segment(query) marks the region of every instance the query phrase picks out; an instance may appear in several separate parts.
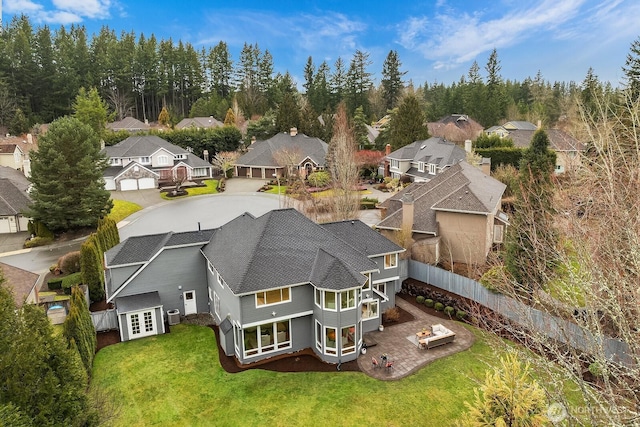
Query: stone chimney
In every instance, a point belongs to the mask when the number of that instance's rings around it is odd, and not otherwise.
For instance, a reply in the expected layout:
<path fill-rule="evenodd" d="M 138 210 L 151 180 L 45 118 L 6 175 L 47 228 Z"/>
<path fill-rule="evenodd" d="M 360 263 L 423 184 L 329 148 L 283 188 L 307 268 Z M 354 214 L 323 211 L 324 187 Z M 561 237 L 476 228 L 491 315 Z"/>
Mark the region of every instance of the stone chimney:
<path fill-rule="evenodd" d="M 386 144 L 385 149 L 385 155 L 389 155 L 391 152 L 391 146 L 390 144 Z"/>
<path fill-rule="evenodd" d="M 208 150 L 204 150 L 203 153 L 203 158 L 208 164 L 209 162 L 209 154 Z"/>
<path fill-rule="evenodd" d="M 472 151 L 472 141 L 468 139 L 464 141 L 464 148 L 466 153 L 471 153 Z"/>
<path fill-rule="evenodd" d="M 401 198 L 402 204 L 402 230 L 412 230 L 414 222 L 414 199 L 413 195 L 409 193 L 405 193 Z"/>
<path fill-rule="evenodd" d="M 296 136 L 298 132 L 297 128 L 296 127 L 292 127 L 290 130 L 290 136 Z"/>

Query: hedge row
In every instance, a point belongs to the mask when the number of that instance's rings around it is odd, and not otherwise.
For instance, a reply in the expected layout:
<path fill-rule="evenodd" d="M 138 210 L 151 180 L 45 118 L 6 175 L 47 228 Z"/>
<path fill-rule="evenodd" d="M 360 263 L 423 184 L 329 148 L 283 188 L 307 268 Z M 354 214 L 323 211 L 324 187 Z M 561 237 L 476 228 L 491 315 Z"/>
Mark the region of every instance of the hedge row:
<path fill-rule="evenodd" d="M 511 165 L 518 169 L 519 169 L 519 165 L 525 149 L 514 147 L 497 147 L 495 148 L 485 148 L 487 149 L 479 148 L 475 149 L 475 152 L 482 157 L 491 158 L 491 171 L 495 170 L 500 165 Z"/>

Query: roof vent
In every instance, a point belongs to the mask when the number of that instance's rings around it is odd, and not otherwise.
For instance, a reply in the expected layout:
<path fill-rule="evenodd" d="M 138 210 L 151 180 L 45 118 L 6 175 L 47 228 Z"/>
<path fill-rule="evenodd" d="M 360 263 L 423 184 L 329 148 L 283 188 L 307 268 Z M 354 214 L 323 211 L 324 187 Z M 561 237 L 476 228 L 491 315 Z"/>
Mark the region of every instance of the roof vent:
<path fill-rule="evenodd" d="M 426 148 L 426 145 L 422 145 L 420 148 L 421 151 L 423 149 Z"/>

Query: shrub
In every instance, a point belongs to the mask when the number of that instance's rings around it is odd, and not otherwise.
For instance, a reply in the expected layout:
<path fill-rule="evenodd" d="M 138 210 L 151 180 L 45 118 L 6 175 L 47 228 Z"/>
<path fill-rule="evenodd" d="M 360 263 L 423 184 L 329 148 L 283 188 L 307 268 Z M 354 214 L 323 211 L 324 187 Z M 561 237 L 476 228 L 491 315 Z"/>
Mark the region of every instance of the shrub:
<path fill-rule="evenodd" d="M 448 315 L 449 317 L 453 317 L 452 316 L 455 310 L 454 307 L 450 306 L 446 306 L 444 309 L 444 313 Z"/>
<path fill-rule="evenodd" d="M 467 315 L 465 311 L 461 310 L 457 310 L 456 313 L 456 318 L 459 320 L 463 320 L 465 319 Z"/>
<path fill-rule="evenodd" d="M 444 309 L 444 305 L 442 303 L 438 302 L 437 301 L 434 305 L 435 310 L 438 311 L 443 311 Z"/>
<path fill-rule="evenodd" d="M 419 304 L 423 304 L 425 300 L 424 296 L 420 295 L 416 297 L 416 302 Z"/>
<path fill-rule="evenodd" d="M 314 187 L 326 187 L 331 181 L 331 177 L 329 173 L 325 171 L 318 171 L 310 174 L 307 178 L 310 185 Z"/>
<path fill-rule="evenodd" d="M 74 251 L 66 254 L 59 258 L 58 265 L 63 274 L 70 274 L 75 273 L 80 271 L 80 251 Z"/>
<path fill-rule="evenodd" d="M 80 272 L 79 272 L 68 275 L 63 278 L 62 279 L 62 289 L 64 290 L 65 294 L 71 294 L 71 288 L 74 286 L 82 284 L 82 276 Z"/>
<path fill-rule="evenodd" d="M 366 210 L 375 209 L 376 207 L 376 203 L 363 200 L 361 200 L 360 203 L 360 210 Z"/>
<path fill-rule="evenodd" d="M 425 299 L 424 301 L 424 305 L 427 307 L 432 308 L 434 305 L 434 301 L 431 299 Z"/>
<path fill-rule="evenodd" d="M 61 278 L 57 279 L 52 279 L 47 282 L 49 290 L 56 290 L 61 289 L 63 279 Z"/>
<path fill-rule="evenodd" d="M 30 248 L 48 245 L 49 244 L 53 242 L 53 238 L 47 237 L 35 237 L 33 238 L 28 240 L 23 244 L 24 248 Z"/>
<path fill-rule="evenodd" d="M 595 377 L 599 377 L 604 376 L 604 370 L 602 364 L 599 362 L 594 362 L 589 365 L 588 369 L 591 374 Z"/>
<path fill-rule="evenodd" d="M 384 312 L 384 315 L 387 321 L 398 321 L 400 318 L 400 312 L 398 308 L 397 307 L 393 307 L 388 309 Z"/>

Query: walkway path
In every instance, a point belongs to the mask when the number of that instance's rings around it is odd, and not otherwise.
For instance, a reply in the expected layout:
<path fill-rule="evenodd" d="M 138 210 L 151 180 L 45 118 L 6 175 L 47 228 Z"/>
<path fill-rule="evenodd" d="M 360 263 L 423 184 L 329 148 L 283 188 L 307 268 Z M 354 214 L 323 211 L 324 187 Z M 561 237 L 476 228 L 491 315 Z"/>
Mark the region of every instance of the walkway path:
<path fill-rule="evenodd" d="M 387 327 L 383 331 L 368 332 L 365 336 L 377 342 L 376 346 L 368 348 L 367 353 L 358 357 L 358 364 L 362 372 L 372 377 L 383 380 L 397 380 L 413 373 L 434 360 L 465 350 L 471 347 L 475 340 L 475 336 L 460 323 L 452 320 L 444 320 L 427 314 L 401 298 L 396 298 L 396 305 L 414 316 L 416 320 Z M 441 324 L 456 333 L 455 342 L 426 350 L 418 348 L 416 344 L 408 339 L 424 328 L 436 324 Z M 380 355 L 387 353 L 389 360 L 394 360 L 394 367 L 389 370 L 385 368 L 375 368 L 372 363 L 372 356 L 380 362 Z"/>

